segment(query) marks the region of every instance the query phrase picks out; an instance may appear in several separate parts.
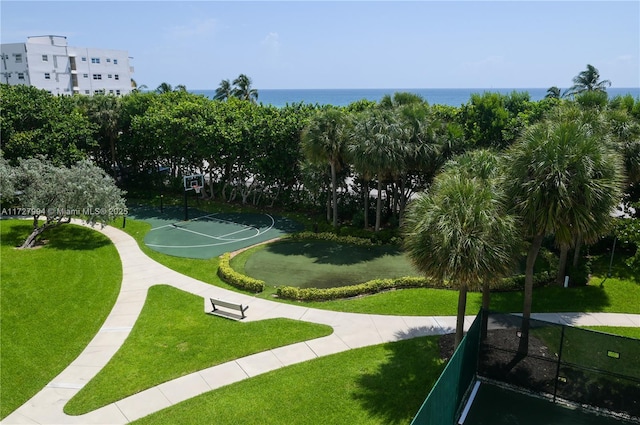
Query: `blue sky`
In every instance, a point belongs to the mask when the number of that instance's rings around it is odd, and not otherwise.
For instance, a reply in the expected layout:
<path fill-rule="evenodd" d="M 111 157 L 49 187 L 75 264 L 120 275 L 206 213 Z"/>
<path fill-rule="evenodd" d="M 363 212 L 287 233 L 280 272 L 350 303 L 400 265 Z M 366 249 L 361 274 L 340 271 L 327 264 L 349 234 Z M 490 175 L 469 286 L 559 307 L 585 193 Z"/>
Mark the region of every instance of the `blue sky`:
<path fill-rule="evenodd" d="M 571 85 L 571 79 L 590 64 L 598 68 L 602 78 L 611 80 L 614 87 L 640 87 L 640 1 L 493 1 L 411 1 L 407 2 L 363 1 L 289 1 L 285 2 L 161 1 L 9 1 L 1 0 L 1 42 L 24 42 L 29 35 L 66 35 L 69 45 L 128 50 L 135 68 L 134 80 L 155 89 L 161 82 L 186 85 L 187 89 L 215 89 L 222 79 L 235 79 L 241 72 L 251 77 L 255 88 L 546 88 L 554 85 L 565 88 Z"/>

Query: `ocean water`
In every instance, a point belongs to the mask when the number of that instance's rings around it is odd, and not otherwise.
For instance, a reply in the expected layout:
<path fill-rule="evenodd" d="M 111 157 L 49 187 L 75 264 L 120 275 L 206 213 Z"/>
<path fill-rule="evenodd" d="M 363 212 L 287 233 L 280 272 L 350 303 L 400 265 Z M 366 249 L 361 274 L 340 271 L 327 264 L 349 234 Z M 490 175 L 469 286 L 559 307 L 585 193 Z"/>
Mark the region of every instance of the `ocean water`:
<path fill-rule="evenodd" d="M 396 92 L 409 92 L 419 95 L 430 104 L 440 104 L 458 107 L 468 102 L 473 93 L 498 92 L 502 94 L 508 94 L 514 91 L 529 93 L 531 100 L 535 101 L 544 99 L 548 88 L 469 88 L 463 89 L 457 88 L 455 89 L 258 89 L 258 103 L 280 107 L 296 103 L 343 106 L 362 99 L 379 102 L 387 94 L 392 95 Z M 610 99 L 618 95 L 631 94 L 635 99 L 640 99 L 640 88 L 607 88 Z M 216 90 L 189 90 L 193 93 L 200 94 L 212 99 Z"/>

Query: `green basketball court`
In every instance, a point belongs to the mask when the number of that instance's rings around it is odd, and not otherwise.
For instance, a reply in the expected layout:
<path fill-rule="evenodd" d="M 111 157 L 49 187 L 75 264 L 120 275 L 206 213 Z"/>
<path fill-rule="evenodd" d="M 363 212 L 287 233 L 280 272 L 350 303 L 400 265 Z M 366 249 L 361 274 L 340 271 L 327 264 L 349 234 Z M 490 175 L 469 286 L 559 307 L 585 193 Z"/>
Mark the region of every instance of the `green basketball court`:
<path fill-rule="evenodd" d="M 282 236 L 286 234 L 302 230 L 303 226 L 296 222 L 283 217 L 268 214 L 248 213 L 211 213 L 189 208 L 188 214 L 189 220 L 185 220 L 184 208 L 174 207 L 167 207 L 161 212 L 157 209 L 133 207 L 130 211 L 130 216 L 135 219 L 142 220 L 151 224 L 152 228 L 145 236 L 144 241 L 147 246 L 156 251 L 173 256 L 192 258 L 207 259 L 219 256 L 224 253 L 234 251 Z"/>

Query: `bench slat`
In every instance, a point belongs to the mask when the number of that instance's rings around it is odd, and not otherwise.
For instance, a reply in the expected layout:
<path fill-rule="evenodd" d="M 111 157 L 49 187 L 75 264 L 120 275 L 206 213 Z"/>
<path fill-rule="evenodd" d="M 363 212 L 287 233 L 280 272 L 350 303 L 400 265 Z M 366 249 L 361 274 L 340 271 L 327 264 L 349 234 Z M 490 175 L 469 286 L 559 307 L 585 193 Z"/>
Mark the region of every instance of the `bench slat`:
<path fill-rule="evenodd" d="M 218 311 L 218 307 L 222 307 L 238 311 L 240 312 L 243 319 L 246 317 L 244 313 L 248 308 L 248 306 L 244 306 L 240 304 L 233 303 L 218 299 L 210 298 L 211 303 L 213 308 L 213 312 Z"/>

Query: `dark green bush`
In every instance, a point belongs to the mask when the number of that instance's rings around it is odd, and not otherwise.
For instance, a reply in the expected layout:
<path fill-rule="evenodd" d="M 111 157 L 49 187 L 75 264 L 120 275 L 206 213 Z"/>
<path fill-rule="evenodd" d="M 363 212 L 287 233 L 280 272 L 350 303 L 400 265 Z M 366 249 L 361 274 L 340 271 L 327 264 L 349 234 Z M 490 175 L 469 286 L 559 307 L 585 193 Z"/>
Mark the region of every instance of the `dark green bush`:
<path fill-rule="evenodd" d="M 572 263 L 568 262 L 566 273 L 569 277 L 569 286 L 584 286 L 588 284 L 591 273 L 591 266 L 592 260 L 588 257 L 582 259 L 575 268 Z"/>
<path fill-rule="evenodd" d="M 361 246 L 367 246 L 378 245 L 373 243 L 370 239 L 361 238 L 352 236 L 341 236 L 334 233 L 326 232 L 321 233 L 307 232 L 301 232 L 290 235 L 289 239 L 297 241 L 302 240 L 314 240 L 329 241 L 339 243 L 343 243 L 356 245 Z"/>
<path fill-rule="evenodd" d="M 220 278 L 227 283 L 240 289 L 247 290 L 255 293 L 262 292 L 265 286 L 265 282 L 260 280 L 249 277 L 237 272 L 230 267 L 230 254 L 226 253 L 221 256 L 217 273 Z"/>
<path fill-rule="evenodd" d="M 435 287 L 432 281 L 426 278 L 412 277 L 404 277 L 395 279 L 377 279 L 360 284 L 331 288 L 322 289 L 314 288 L 280 287 L 276 290 L 279 298 L 301 301 L 322 301 L 353 297 L 368 294 L 372 294 L 392 289 L 430 287 Z"/>

